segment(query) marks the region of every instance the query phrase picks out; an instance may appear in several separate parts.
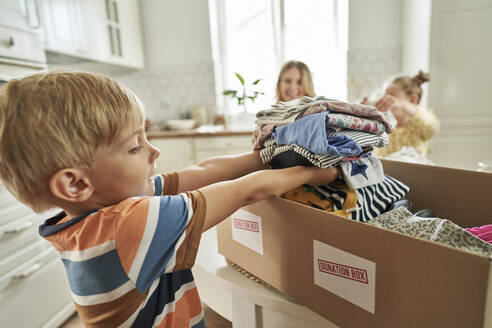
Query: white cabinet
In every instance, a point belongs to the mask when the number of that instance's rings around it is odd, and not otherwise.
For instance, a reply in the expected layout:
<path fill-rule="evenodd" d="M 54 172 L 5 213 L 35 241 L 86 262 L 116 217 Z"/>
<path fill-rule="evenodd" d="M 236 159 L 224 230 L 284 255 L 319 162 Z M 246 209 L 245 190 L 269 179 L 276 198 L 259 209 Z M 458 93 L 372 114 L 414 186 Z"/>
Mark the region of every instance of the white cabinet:
<path fill-rule="evenodd" d="M 242 153 L 247 152 L 252 150 L 253 148 L 251 141 L 251 136 L 221 136 L 219 137 L 211 137 L 195 138 L 195 157 L 197 162 L 198 162 L 211 157 L 223 155 L 230 155 Z"/>
<path fill-rule="evenodd" d="M 160 150 L 160 155 L 157 161 L 157 173 L 166 172 L 170 172 L 185 168 L 194 164 L 195 163 L 194 152 L 194 147 L 192 138 L 159 138 L 150 140 L 151 144 Z"/>
<path fill-rule="evenodd" d="M 251 143 L 251 136 L 235 136 L 199 137 L 159 138 L 153 138 L 149 141 L 162 152 L 157 160 L 157 172 L 169 172 L 185 168 L 211 157 L 236 154 L 250 151 L 254 148 Z"/>
<path fill-rule="evenodd" d="M 46 49 L 52 51 L 66 54 L 86 56 L 90 58 L 88 40 L 88 34 L 82 32 L 87 29 L 88 23 L 85 19 L 89 16 L 85 13 L 86 8 L 83 0 L 42 0 L 40 3 L 40 10 L 42 25 L 44 32 Z"/>
<path fill-rule="evenodd" d="M 110 60 L 126 66 L 138 68 L 143 68 L 144 65 L 143 52 L 138 3 L 134 0 L 105 0 L 107 20 L 106 26 L 109 39 L 110 51 Z"/>
<path fill-rule="evenodd" d="M 63 265 L 57 254 L 48 242 L 39 236 L 37 230 L 38 225 L 51 214 L 39 215 L 34 213 L 26 206 L 18 201 L 0 184 L 0 327 L 39 327 L 52 328 L 57 327 L 75 311 Z"/>
<path fill-rule="evenodd" d="M 56 53 L 107 63 L 134 68 L 143 68 L 143 50 L 139 16 L 139 9 L 137 0 L 39 0 L 41 17 L 41 23 L 44 33 L 46 50 Z"/>

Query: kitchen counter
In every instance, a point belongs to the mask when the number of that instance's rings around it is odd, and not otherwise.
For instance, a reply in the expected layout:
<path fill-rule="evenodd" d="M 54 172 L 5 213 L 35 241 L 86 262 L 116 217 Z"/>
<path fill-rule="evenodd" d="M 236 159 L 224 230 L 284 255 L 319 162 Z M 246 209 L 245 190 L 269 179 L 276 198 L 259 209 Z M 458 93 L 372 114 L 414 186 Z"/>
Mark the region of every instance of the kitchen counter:
<path fill-rule="evenodd" d="M 205 126 L 197 129 L 183 130 L 169 131 L 171 130 L 155 131 L 147 131 L 147 139 L 166 138 L 195 137 L 207 137 L 230 136 L 248 136 L 252 135 L 254 129 L 248 129 L 244 128 L 236 129 L 225 129 L 221 126 L 217 127 L 211 126 Z"/>

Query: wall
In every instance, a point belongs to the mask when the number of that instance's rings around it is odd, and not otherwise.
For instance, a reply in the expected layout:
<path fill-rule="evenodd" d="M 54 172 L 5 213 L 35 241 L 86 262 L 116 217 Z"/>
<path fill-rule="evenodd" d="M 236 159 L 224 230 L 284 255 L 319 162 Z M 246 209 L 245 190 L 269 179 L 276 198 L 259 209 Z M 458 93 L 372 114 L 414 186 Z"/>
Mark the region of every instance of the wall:
<path fill-rule="evenodd" d="M 412 76 L 418 73 L 419 69 L 425 72 L 429 72 L 429 62 L 431 18 L 431 13 L 432 1 L 426 0 L 402 0 L 401 16 L 402 26 L 401 31 L 402 51 L 401 73 Z M 421 101 L 422 106 L 427 107 L 428 91 L 428 84 L 423 84 L 423 95 Z"/>
<path fill-rule="evenodd" d="M 492 2 L 484 0 L 434 0 L 432 11 L 432 26 L 430 67 L 433 79 L 429 87 L 429 106 L 435 110 L 441 120 L 441 131 L 437 137 L 432 140 L 432 148 L 431 159 L 442 165 L 474 169 L 478 168 L 478 162 L 488 161 L 492 172 L 492 110 L 488 96 L 492 89 Z"/>
<path fill-rule="evenodd" d="M 360 0 L 350 0 L 349 5 L 349 33 L 347 67 L 348 75 L 348 102 L 355 102 L 365 96 L 369 96 L 377 89 L 391 76 L 400 72 L 401 64 L 401 35 L 400 16 L 401 6 L 400 1 L 390 0 L 374 0 L 370 1 Z"/>
<path fill-rule="evenodd" d="M 145 56 L 145 69 L 129 73 L 112 75 L 133 90 L 141 99 L 146 107 L 147 115 L 154 122 L 171 119 L 179 118 L 182 113 L 189 111 L 192 106 L 199 105 L 206 105 L 210 118 L 216 106 L 215 95 L 215 89 L 209 21 L 208 1 L 180 0 L 139 0 Z"/>

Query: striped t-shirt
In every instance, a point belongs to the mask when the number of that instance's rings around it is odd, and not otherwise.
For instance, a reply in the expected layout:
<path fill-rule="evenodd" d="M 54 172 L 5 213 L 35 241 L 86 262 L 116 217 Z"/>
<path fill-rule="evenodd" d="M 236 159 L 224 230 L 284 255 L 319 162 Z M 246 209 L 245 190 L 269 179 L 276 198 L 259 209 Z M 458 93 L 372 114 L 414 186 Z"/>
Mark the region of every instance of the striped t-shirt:
<path fill-rule="evenodd" d="M 161 196 L 165 194 L 175 194 L 177 187 L 177 174 L 172 174 L 154 177 L 155 197 L 132 197 L 115 205 L 91 211 L 76 218 L 68 219 L 63 212 L 45 221 L 39 228 L 40 235 L 49 240 L 58 252 L 65 266 L 72 295 L 79 315 L 86 327 L 206 327 L 199 295 L 190 269 L 194 263 L 202 231 L 205 212 L 205 200 L 202 194 L 197 191 L 170 196 Z"/>

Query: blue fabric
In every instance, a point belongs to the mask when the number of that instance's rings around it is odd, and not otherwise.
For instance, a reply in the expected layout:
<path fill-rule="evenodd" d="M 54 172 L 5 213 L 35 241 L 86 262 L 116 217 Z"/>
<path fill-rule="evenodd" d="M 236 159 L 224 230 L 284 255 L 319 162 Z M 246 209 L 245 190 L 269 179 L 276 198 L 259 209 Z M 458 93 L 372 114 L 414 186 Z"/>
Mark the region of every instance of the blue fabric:
<path fill-rule="evenodd" d="M 177 241 L 182 235 L 187 227 L 188 211 L 186 204 L 181 195 L 176 195 L 172 196 L 160 196 L 159 219 L 156 228 L 136 282 L 136 286 L 139 291 L 143 293 L 146 289 L 150 287 L 152 283 L 162 275 L 171 263 L 170 261 L 177 251 L 176 246 Z"/>
<path fill-rule="evenodd" d="M 326 125 L 327 111 L 319 113 L 311 114 L 292 123 L 276 127 L 272 135 L 278 143 L 286 145 L 291 144 L 296 144 L 316 154 L 327 155 L 336 155 L 344 157 L 358 156 L 362 151 L 360 145 L 352 139 L 342 134 L 334 136 L 327 137 Z"/>
<path fill-rule="evenodd" d="M 65 266 L 71 290 L 75 295 L 84 296 L 105 293 L 113 290 L 119 287 L 128 281 L 128 277 L 121 266 L 116 249 L 112 250 L 99 256 L 83 261 L 74 261 L 67 259 L 61 259 Z"/>

